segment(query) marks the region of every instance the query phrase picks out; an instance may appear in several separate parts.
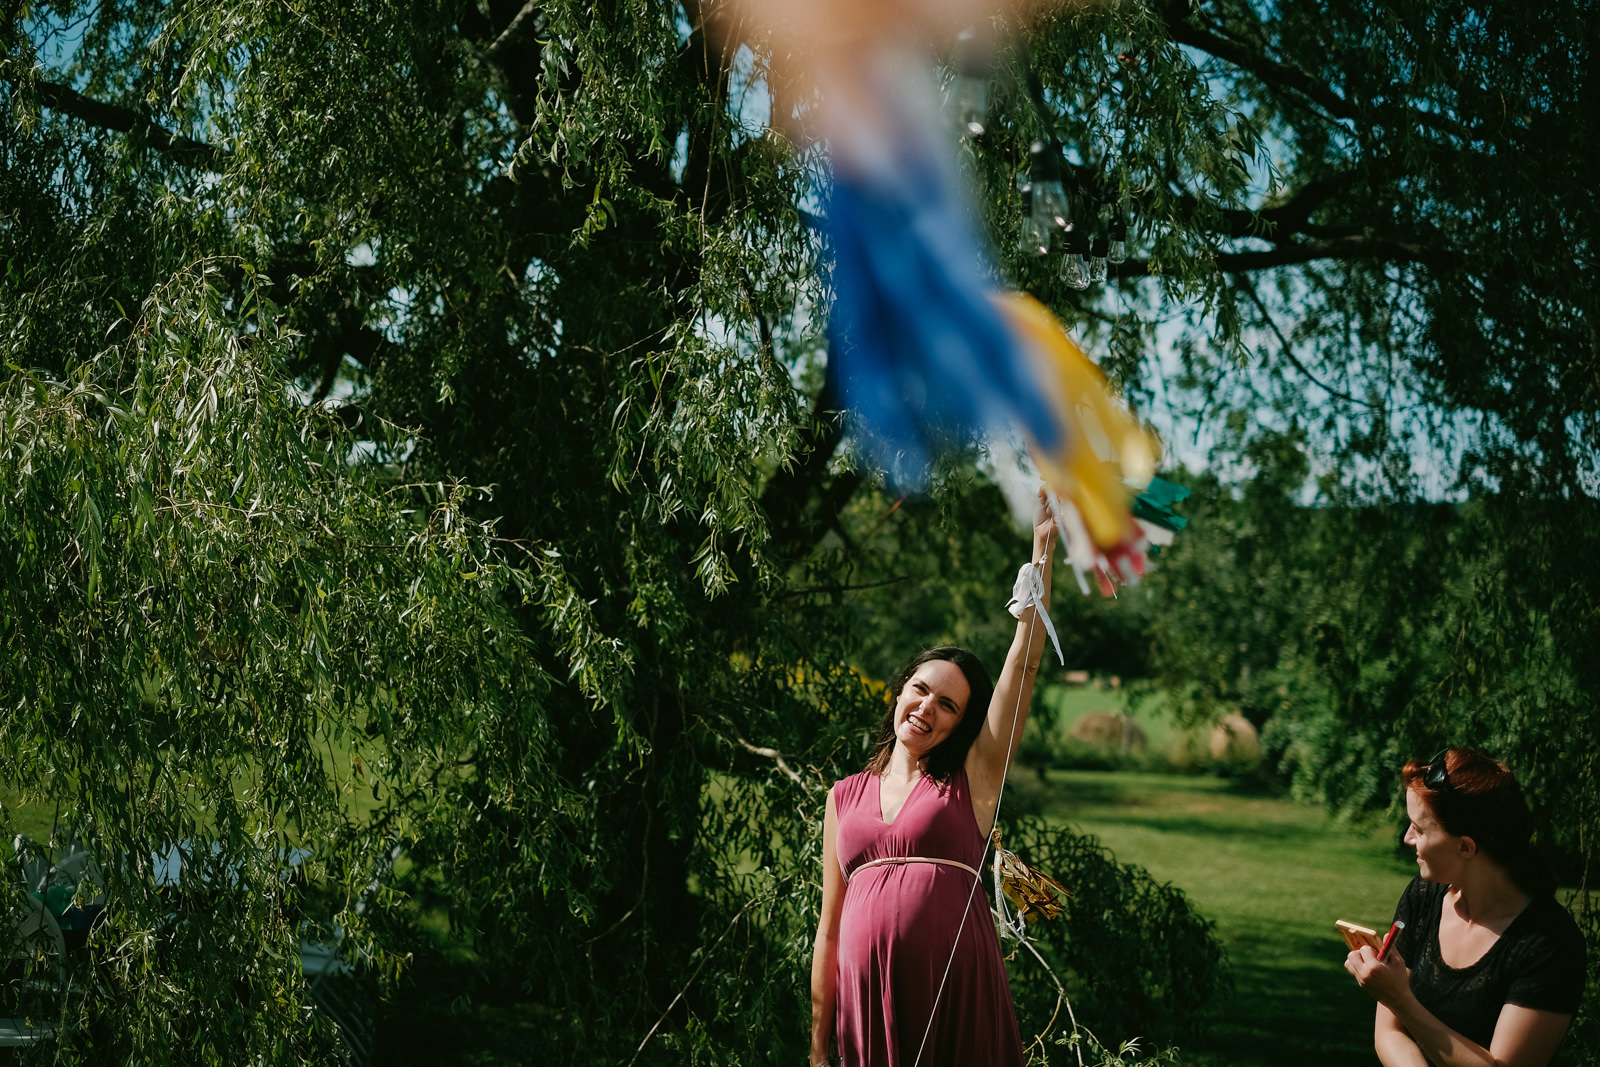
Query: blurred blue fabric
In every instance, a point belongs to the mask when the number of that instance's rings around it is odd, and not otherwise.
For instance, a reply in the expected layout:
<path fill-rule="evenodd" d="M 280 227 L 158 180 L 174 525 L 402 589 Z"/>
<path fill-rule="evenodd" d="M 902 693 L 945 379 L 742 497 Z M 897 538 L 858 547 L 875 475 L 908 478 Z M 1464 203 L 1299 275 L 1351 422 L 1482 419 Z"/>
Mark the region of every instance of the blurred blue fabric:
<path fill-rule="evenodd" d="M 1062 431 L 1018 341 L 1011 335 L 991 297 L 994 291 L 984 246 L 951 165 L 929 152 L 901 150 L 894 174 L 836 171 L 827 223 L 834 256 L 834 302 L 830 324 L 829 375 L 866 449 L 899 486 L 915 489 L 925 481 L 933 455 L 999 424 L 1019 424 L 1046 450 L 1057 446 Z"/>

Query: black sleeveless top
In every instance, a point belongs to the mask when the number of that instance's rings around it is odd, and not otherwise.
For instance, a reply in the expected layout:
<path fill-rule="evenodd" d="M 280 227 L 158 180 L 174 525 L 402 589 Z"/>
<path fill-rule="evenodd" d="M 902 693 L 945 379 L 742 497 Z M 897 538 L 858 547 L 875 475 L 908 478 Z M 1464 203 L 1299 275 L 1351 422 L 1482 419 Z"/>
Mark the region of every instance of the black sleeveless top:
<path fill-rule="evenodd" d="M 1447 884 L 1425 882 L 1419 876 L 1410 883 L 1399 901 L 1394 917 L 1406 924 L 1394 942 L 1411 971 L 1410 987 L 1423 1006 L 1450 1028 L 1488 1049 L 1502 1007 L 1507 1003 L 1559 1013 L 1576 1014 L 1586 980 L 1584 936 L 1568 912 L 1550 895 L 1536 895 L 1479 960 L 1459 970 L 1446 965 L 1439 954 L 1438 933 Z"/>

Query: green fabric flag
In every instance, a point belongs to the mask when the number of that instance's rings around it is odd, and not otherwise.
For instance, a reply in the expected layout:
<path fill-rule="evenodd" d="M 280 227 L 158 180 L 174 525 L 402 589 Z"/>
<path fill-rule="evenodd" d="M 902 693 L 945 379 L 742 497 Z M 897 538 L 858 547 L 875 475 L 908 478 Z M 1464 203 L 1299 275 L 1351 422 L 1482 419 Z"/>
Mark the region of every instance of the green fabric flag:
<path fill-rule="evenodd" d="M 1135 498 L 1133 509 L 1134 516 L 1171 531 L 1180 531 L 1186 527 L 1188 520 L 1172 511 L 1172 506 L 1186 499 L 1191 494 L 1189 489 L 1164 480 L 1158 477 L 1152 477 L 1149 486 Z"/>

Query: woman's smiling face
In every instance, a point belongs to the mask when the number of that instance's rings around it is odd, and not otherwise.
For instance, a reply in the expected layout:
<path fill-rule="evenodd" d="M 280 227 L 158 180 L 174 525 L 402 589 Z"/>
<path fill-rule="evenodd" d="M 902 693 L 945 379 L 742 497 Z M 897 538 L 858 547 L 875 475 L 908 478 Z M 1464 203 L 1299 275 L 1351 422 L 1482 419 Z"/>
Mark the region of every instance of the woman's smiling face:
<path fill-rule="evenodd" d="M 948 660 L 934 659 L 918 666 L 901 691 L 896 701 L 894 724 L 896 740 L 914 757 L 921 758 L 946 739 L 965 713 L 971 690 L 964 674 L 956 664 Z"/>
<path fill-rule="evenodd" d="M 1434 813 L 1416 792 L 1408 789 L 1406 795 L 1406 802 L 1410 823 L 1403 840 L 1415 849 L 1420 876 L 1428 882 L 1453 883 L 1459 876 L 1462 838 L 1451 834 L 1445 829 Z"/>

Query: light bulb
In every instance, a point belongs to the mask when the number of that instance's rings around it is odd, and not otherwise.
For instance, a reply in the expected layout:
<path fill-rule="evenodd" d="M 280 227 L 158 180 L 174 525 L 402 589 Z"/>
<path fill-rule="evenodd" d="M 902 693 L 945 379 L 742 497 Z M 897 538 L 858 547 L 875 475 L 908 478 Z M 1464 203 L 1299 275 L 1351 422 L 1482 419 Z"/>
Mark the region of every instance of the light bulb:
<path fill-rule="evenodd" d="M 1108 255 L 1109 243 L 1107 238 L 1102 235 L 1096 235 L 1090 244 L 1089 267 L 1090 282 L 1101 283 L 1106 281 L 1108 273 Z"/>
<path fill-rule="evenodd" d="M 1128 258 L 1127 237 L 1127 224 L 1125 219 L 1119 212 L 1112 217 L 1109 229 L 1109 239 L 1107 257 L 1110 263 L 1120 264 Z"/>
<path fill-rule="evenodd" d="M 981 42 L 972 30 L 965 30 L 958 36 L 954 58 L 955 76 L 951 84 L 950 99 L 958 127 L 970 136 L 976 137 L 984 134 L 988 108 L 988 76 L 990 64 L 990 49 Z"/>
<path fill-rule="evenodd" d="M 1032 143 L 1030 150 L 1029 180 L 1033 188 L 1032 213 L 1044 227 L 1066 228 L 1071 220 L 1067 197 L 1062 184 L 1059 146 L 1040 141 Z"/>
<path fill-rule="evenodd" d="M 1073 289 L 1082 290 L 1088 287 L 1091 280 L 1088 256 L 1089 247 L 1086 235 L 1075 228 L 1069 228 L 1065 235 L 1066 250 L 1061 262 L 1060 275 L 1063 282 Z"/>
<path fill-rule="evenodd" d="M 1019 181 L 1022 203 L 1022 207 L 1017 250 L 1019 254 L 1043 255 L 1049 253 L 1050 233 L 1046 226 L 1041 225 L 1033 208 L 1034 196 L 1031 184 L 1024 181 Z"/>

